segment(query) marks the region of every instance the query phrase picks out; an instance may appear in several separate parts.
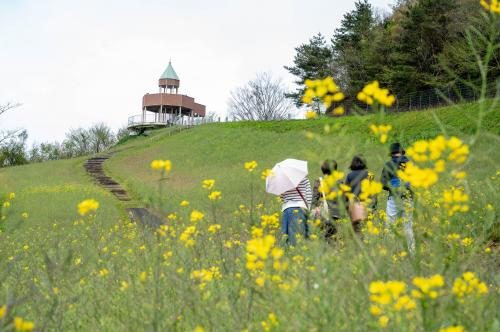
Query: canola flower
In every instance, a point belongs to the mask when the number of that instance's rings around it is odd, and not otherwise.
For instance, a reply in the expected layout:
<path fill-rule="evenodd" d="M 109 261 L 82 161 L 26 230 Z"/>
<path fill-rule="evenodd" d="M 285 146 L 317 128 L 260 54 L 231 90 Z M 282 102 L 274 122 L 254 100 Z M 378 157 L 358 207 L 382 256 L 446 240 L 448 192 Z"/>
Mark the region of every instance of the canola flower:
<path fill-rule="evenodd" d="M 488 288 L 486 284 L 478 279 L 473 272 L 468 271 L 468 272 L 463 273 L 461 277 L 456 278 L 453 285 L 452 291 L 458 299 L 462 301 L 468 296 L 474 296 L 479 297 L 484 294 L 488 293 Z"/>
<path fill-rule="evenodd" d="M 439 332 L 464 332 L 466 331 L 464 327 L 460 325 L 456 325 L 458 326 L 452 326 L 441 328 L 440 327 Z"/>
<path fill-rule="evenodd" d="M 78 207 L 78 213 L 82 216 L 84 216 L 90 213 L 91 212 L 95 212 L 99 207 L 99 202 L 93 199 L 87 199 L 78 204 L 77 209 Z"/>
<path fill-rule="evenodd" d="M 350 191 L 350 187 L 341 184 L 338 182 L 344 178 L 344 172 L 334 171 L 329 175 L 324 177 L 317 190 L 322 194 L 324 194 L 327 200 L 333 200 L 342 195 L 347 191 Z"/>
<path fill-rule="evenodd" d="M 316 112 L 312 110 L 307 110 L 305 114 L 305 118 L 310 120 L 313 119 L 317 119 L 318 117 L 318 116 L 317 112 Z"/>
<path fill-rule="evenodd" d="M 188 247 L 192 246 L 195 244 L 195 240 L 194 237 L 196 236 L 197 232 L 196 226 L 188 226 L 181 234 L 179 237 L 179 240 L 184 243 L 185 246 Z"/>
<path fill-rule="evenodd" d="M 193 210 L 191 213 L 190 217 L 190 221 L 193 222 L 197 222 L 203 219 L 204 218 L 204 214 L 201 212 L 197 210 Z"/>
<path fill-rule="evenodd" d="M 183 207 L 189 206 L 190 203 L 188 202 L 190 201 L 184 200 L 180 202 L 180 206 Z"/>
<path fill-rule="evenodd" d="M 373 197 L 380 193 L 383 189 L 383 185 L 379 182 L 367 179 L 363 179 L 361 183 L 361 192 L 359 196 L 360 200 L 368 203 L 371 202 L 371 198 L 369 197 Z"/>
<path fill-rule="evenodd" d="M 490 0 L 489 2 L 486 0 L 481 0 L 480 3 L 481 6 L 487 10 L 492 12 L 493 13 L 500 14 L 500 1 L 498 0 Z"/>
<path fill-rule="evenodd" d="M 337 116 L 345 114 L 345 108 L 343 106 L 339 106 L 335 108 L 334 108 L 332 112 L 334 114 L 332 115 L 337 115 Z"/>
<path fill-rule="evenodd" d="M 29 214 L 27 212 L 23 212 L 21 215 L 21 216 L 23 219 L 27 219 L 29 216 Z"/>
<path fill-rule="evenodd" d="M 262 327 L 264 331 L 271 331 L 271 329 L 278 326 L 279 324 L 278 320 L 275 314 L 273 313 L 269 313 L 267 320 L 262 321 L 261 324 Z"/>
<path fill-rule="evenodd" d="M 469 196 L 463 192 L 463 189 L 455 187 L 448 190 L 444 190 L 441 201 L 443 202 L 449 216 L 453 216 L 458 212 L 465 212 L 469 211 L 469 207 L 467 203 L 469 199 Z"/>
<path fill-rule="evenodd" d="M 264 180 L 269 176 L 272 176 L 273 174 L 272 170 L 270 169 L 265 169 L 261 174 L 261 179 Z"/>
<path fill-rule="evenodd" d="M 33 322 L 27 321 L 20 317 L 15 317 L 14 320 L 14 326 L 16 331 L 30 331 L 34 329 L 35 325 Z"/>
<path fill-rule="evenodd" d="M 334 102 L 339 102 L 343 100 L 345 96 L 340 90 L 338 86 L 334 81 L 332 77 L 327 77 L 321 80 L 311 80 L 307 79 L 304 83 L 306 86 L 302 100 L 306 104 L 312 104 L 315 99 L 321 99 L 325 107 L 325 108 L 329 108 Z"/>
<path fill-rule="evenodd" d="M 5 316 L 7 312 L 7 305 L 3 304 L 5 305 L 1 305 L 0 308 L 0 320 L 3 319 L 4 315 Z"/>
<path fill-rule="evenodd" d="M 214 234 L 219 230 L 221 229 L 221 225 L 219 224 L 213 224 L 208 227 L 208 232 Z"/>
<path fill-rule="evenodd" d="M 416 303 L 407 293 L 407 286 L 403 281 L 391 280 L 386 282 L 380 281 L 372 281 L 369 286 L 370 300 L 371 304 L 370 309 L 370 313 L 374 316 L 379 316 L 378 322 L 381 327 L 386 327 L 388 324 L 390 319 L 387 315 L 392 312 L 406 311 L 410 311 L 416 308 Z"/>
<path fill-rule="evenodd" d="M 202 181 L 202 187 L 208 190 L 210 190 L 214 187 L 215 183 L 215 180 L 211 179 L 207 179 Z"/>
<path fill-rule="evenodd" d="M 415 277 L 412 282 L 417 288 L 412 291 L 412 296 L 416 298 L 423 299 L 421 298 L 428 297 L 434 299 L 438 297 L 440 293 L 439 294 L 439 289 L 443 287 L 445 284 L 444 278 L 441 275 L 437 274 L 429 278 L 421 277 Z"/>
<path fill-rule="evenodd" d="M 391 129 L 392 131 L 392 125 L 386 124 L 388 125 L 378 125 L 372 124 L 369 126 L 373 134 L 378 137 L 381 143 L 386 143 L 388 138 L 388 133 Z"/>
<path fill-rule="evenodd" d="M 365 86 L 362 91 L 357 94 L 357 99 L 369 105 L 373 105 L 376 101 L 380 104 L 388 107 L 392 106 L 396 99 L 395 96 L 391 95 L 388 89 L 380 88 L 378 81 L 373 81 Z"/>
<path fill-rule="evenodd" d="M 256 161 L 254 159 L 253 161 L 247 162 L 244 163 L 244 167 L 247 171 L 252 172 L 253 172 L 254 169 L 257 168 L 258 165 Z"/>
<path fill-rule="evenodd" d="M 213 201 L 218 200 L 220 200 L 222 196 L 221 192 L 219 191 L 215 191 L 211 192 L 208 196 L 209 200 Z"/>
<path fill-rule="evenodd" d="M 162 170 L 166 172 L 170 172 L 171 170 L 172 164 L 170 160 L 153 160 L 150 165 L 151 168 L 155 170 Z"/>

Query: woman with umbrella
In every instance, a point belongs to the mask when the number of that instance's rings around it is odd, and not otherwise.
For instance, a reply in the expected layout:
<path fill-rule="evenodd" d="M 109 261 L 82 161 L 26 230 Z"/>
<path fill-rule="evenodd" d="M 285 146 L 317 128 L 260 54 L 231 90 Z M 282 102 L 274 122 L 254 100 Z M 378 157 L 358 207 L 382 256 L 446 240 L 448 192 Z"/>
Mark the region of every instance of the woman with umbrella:
<path fill-rule="evenodd" d="M 266 191 L 275 195 L 279 195 L 283 202 L 282 206 L 281 229 L 285 244 L 295 246 L 297 242 L 297 233 L 306 239 L 308 235 L 307 212 L 311 204 L 312 196 L 310 183 L 308 177 L 307 162 L 294 159 L 287 159 L 274 166 L 271 173 L 266 179 Z"/>

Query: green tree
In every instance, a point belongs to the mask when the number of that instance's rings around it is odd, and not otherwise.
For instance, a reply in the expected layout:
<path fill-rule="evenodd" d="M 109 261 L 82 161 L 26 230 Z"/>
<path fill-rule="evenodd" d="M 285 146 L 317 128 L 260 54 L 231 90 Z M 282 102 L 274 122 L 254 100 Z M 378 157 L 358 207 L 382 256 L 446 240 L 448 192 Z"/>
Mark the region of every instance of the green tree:
<path fill-rule="evenodd" d="M 321 33 L 319 33 L 310 39 L 308 43 L 299 46 L 295 48 L 296 53 L 294 57 L 293 66 L 283 66 L 287 71 L 296 77 L 295 83 L 297 84 L 298 88 L 293 92 L 287 93 L 286 96 L 292 99 L 296 106 L 299 107 L 303 105 L 301 98 L 305 90 L 304 81 L 307 79 L 322 79 L 328 76 L 334 75 L 332 67 L 332 52 L 331 48 L 327 43 L 324 37 Z"/>
<path fill-rule="evenodd" d="M 389 57 L 389 64 L 385 69 L 384 77 L 394 91 L 399 94 L 404 94 L 430 88 L 438 84 L 438 78 L 443 71 L 439 61 L 439 57 L 447 43 L 452 40 L 451 29 L 453 21 L 452 16 L 453 10 L 458 4 L 458 0 L 421 0 L 412 2 L 403 2 L 400 8 L 403 15 L 398 16 L 398 20 L 394 22 L 392 35 L 394 48 Z"/>
<path fill-rule="evenodd" d="M 384 23 L 376 19 L 371 4 L 366 0 L 360 0 L 355 3 L 355 9 L 345 14 L 342 19 L 340 27 L 336 30 L 332 39 L 333 53 L 333 59 L 335 67 L 339 73 L 336 79 L 339 84 L 346 93 L 352 97 L 368 82 L 375 79 L 381 73 L 384 63 L 382 55 L 385 53 L 384 37 Z"/>

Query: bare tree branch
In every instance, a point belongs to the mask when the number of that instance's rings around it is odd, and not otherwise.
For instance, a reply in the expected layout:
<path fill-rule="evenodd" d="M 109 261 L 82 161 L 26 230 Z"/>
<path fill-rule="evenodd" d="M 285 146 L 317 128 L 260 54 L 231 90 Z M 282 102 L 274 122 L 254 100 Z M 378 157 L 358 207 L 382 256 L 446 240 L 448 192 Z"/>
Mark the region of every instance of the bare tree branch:
<path fill-rule="evenodd" d="M 18 129 L 14 130 L 0 130 L 0 146 L 2 145 L 8 140 L 14 137 L 21 132 L 21 129 Z M 4 113 L 12 109 L 20 106 L 22 104 L 16 103 L 12 103 L 8 102 L 8 103 L 1 105 L 0 106 L 0 116 Z"/>
<path fill-rule="evenodd" d="M 22 104 L 16 103 L 6 103 L 8 104 L 0 105 L 0 115 L 1 115 L 7 111 L 14 108 L 18 107 Z"/>
<path fill-rule="evenodd" d="M 256 78 L 248 82 L 245 86 L 237 88 L 231 92 L 231 96 L 228 102 L 229 114 L 233 119 L 238 120 L 258 121 L 267 120 L 279 120 L 286 119 L 290 113 L 292 106 L 292 102 L 285 96 L 286 88 L 280 79 L 274 79 L 270 73 L 261 73 L 256 76 Z"/>

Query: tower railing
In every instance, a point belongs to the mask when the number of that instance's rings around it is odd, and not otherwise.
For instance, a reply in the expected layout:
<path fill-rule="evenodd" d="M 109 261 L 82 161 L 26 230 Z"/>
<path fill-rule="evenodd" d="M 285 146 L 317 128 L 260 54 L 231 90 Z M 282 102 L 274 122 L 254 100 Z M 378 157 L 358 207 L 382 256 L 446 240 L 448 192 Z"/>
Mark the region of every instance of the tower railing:
<path fill-rule="evenodd" d="M 139 127 L 157 127 L 175 125 L 181 125 L 188 126 L 204 124 L 212 121 L 206 118 L 202 117 L 194 117 L 174 115 L 170 114 L 146 113 L 130 116 L 128 119 L 128 128 Z"/>

